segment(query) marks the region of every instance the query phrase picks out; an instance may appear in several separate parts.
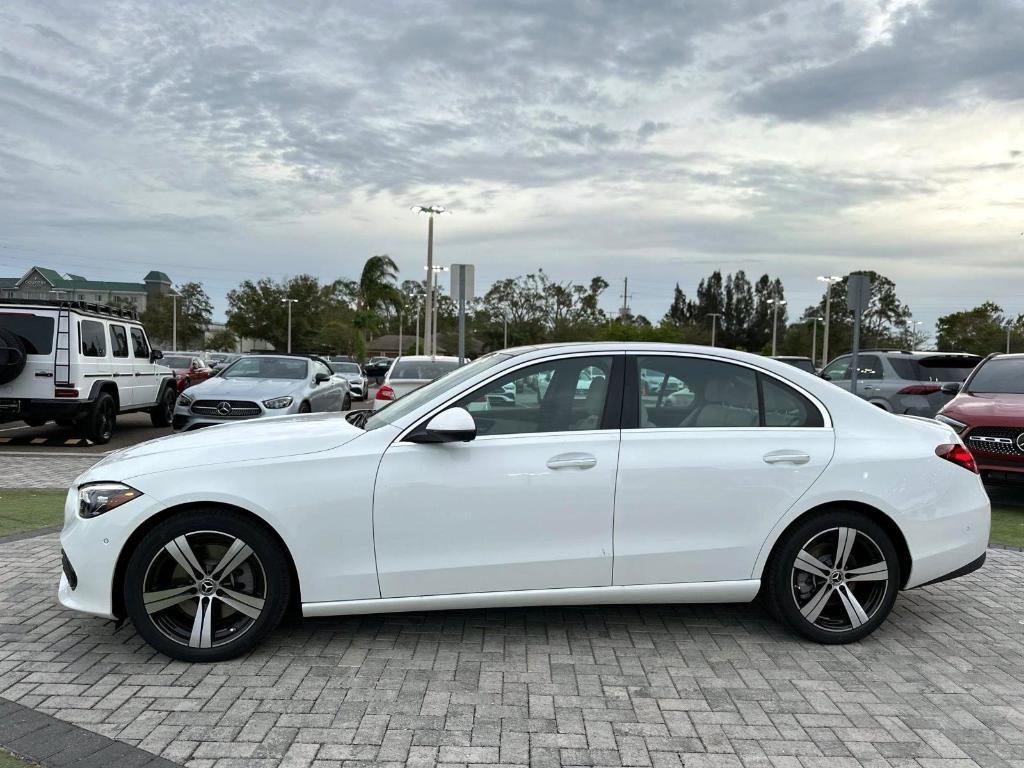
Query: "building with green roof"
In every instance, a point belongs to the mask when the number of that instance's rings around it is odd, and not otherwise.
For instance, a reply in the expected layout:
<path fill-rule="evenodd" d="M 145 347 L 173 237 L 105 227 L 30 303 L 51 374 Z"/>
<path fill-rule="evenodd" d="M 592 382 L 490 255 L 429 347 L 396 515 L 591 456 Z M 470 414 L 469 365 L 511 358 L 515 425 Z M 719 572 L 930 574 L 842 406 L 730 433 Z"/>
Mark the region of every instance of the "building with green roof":
<path fill-rule="evenodd" d="M 78 300 L 110 304 L 131 304 L 139 313 L 144 312 L 148 298 L 168 294 L 171 290 L 172 282 L 166 273 L 155 270 L 151 271 L 139 282 L 101 281 L 87 279 L 80 275 L 68 273 L 63 274 L 49 268 L 34 266 L 20 277 L 0 277 L 0 297 L 19 299 L 59 299 Z"/>

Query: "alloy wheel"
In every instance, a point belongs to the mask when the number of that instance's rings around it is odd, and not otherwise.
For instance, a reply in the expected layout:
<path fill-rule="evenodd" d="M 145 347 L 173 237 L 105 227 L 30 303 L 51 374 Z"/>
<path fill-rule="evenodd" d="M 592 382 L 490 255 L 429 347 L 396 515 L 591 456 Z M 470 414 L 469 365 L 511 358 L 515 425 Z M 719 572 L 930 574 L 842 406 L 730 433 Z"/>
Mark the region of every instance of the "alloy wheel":
<path fill-rule="evenodd" d="M 867 534 L 853 527 L 841 526 L 816 533 L 797 553 L 791 571 L 791 593 L 797 607 L 806 621 L 823 631 L 839 633 L 857 629 L 868 623 L 883 604 L 889 587 L 889 566 L 879 545 Z"/>
<path fill-rule="evenodd" d="M 160 549 L 149 563 L 143 582 L 143 601 L 151 622 L 162 634 L 175 643 L 193 648 L 214 648 L 233 642 L 251 628 L 262 615 L 268 597 L 266 573 L 260 560 L 251 547 L 240 538 L 218 531 L 198 531 L 177 536 Z"/>

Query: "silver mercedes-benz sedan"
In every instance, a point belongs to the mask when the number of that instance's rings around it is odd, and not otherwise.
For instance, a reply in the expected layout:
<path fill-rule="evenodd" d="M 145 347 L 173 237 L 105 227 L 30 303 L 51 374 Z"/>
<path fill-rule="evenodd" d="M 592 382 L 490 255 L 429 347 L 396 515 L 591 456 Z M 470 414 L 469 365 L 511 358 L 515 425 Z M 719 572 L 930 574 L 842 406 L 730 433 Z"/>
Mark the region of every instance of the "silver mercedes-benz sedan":
<path fill-rule="evenodd" d="M 214 376 L 180 394 L 175 406 L 173 425 L 174 431 L 188 431 L 203 427 L 255 418 L 301 413 L 348 410 L 351 406 L 351 395 L 347 379 L 335 375 L 331 367 L 319 357 L 274 354 L 270 355 L 251 355 L 240 358 Z"/>

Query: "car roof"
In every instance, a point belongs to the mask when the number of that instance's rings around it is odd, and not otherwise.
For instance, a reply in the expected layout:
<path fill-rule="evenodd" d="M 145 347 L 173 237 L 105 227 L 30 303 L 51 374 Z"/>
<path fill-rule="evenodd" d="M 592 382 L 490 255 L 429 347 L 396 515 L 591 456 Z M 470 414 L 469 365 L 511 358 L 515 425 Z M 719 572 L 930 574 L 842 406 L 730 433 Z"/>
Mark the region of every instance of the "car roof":
<path fill-rule="evenodd" d="M 455 356 L 427 355 L 407 355 L 395 358 L 395 361 L 412 362 L 436 361 L 449 362 L 459 362 L 459 358 Z"/>

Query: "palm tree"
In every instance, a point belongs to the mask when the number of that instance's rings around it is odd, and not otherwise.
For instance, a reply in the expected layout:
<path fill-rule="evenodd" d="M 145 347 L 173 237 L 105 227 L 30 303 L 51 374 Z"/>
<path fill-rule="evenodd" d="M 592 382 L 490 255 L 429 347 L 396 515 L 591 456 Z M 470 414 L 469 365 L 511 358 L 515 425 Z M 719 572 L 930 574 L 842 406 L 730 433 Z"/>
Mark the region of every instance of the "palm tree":
<path fill-rule="evenodd" d="M 356 289 L 356 312 L 355 325 L 362 330 L 364 344 L 369 332 L 377 327 L 382 316 L 392 310 L 397 311 L 401 305 L 402 297 L 396 283 L 398 268 L 389 255 L 372 255 L 364 264 Z"/>

